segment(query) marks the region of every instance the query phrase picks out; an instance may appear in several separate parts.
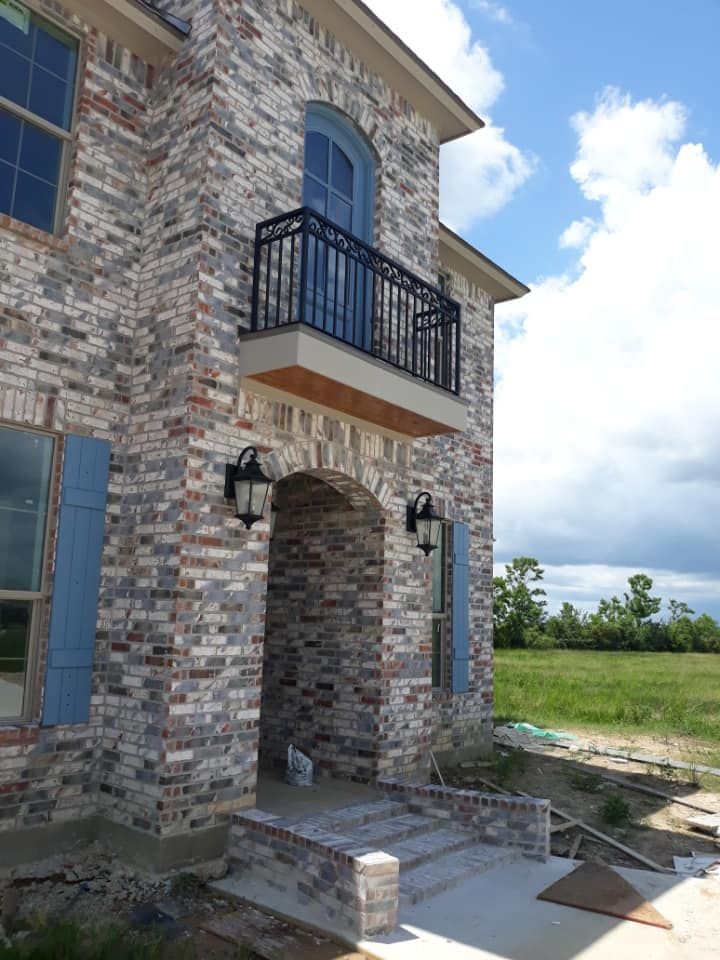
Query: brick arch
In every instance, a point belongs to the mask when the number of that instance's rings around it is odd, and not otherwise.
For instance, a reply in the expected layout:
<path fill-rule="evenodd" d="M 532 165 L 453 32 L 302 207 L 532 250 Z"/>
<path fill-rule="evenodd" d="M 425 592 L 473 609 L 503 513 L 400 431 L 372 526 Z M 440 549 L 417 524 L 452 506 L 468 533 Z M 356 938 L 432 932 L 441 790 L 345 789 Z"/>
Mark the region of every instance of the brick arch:
<path fill-rule="evenodd" d="M 386 511 L 390 506 L 393 491 L 380 473 L 375 463 L 338 444 L 327 441 L 311 441 L 313 442 L 291 444 L 270 454 L 267 459 L 270 474 L 276 483 L 295 473 L 305 473 L 319 478 L 343 495 L 353 506 L 363 509 L 372 508 Z"/>

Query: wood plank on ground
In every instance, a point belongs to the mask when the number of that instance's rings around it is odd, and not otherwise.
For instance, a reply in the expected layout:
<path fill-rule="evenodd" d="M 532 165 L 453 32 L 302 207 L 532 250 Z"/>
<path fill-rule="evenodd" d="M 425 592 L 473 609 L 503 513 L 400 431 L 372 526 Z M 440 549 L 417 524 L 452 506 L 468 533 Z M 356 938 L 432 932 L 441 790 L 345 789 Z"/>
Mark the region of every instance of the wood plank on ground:
<path fill-rule="evenodd" d="M 265 960 L 353 960 L 368 960 L 364 955 L 353 951 L 331 940 L 298 927 L 246 904 L 240 904 L 230 912 L 204 919 L 198 925 L 200 929 L 230 943 L 244 946 Z"/>

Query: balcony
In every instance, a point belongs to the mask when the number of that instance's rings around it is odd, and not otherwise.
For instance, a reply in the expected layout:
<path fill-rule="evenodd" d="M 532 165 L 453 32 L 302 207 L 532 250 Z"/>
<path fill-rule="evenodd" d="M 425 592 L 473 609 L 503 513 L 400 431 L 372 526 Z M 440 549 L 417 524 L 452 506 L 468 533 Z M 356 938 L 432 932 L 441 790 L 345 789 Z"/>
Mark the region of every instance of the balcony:
<path fill-rule="evenodd" d="M 466 405 L 460 398 L 460 305 L 417 276 L 310 209 L 303 208 L 258 224 L 256 231 L 251 330 L 242 337 L 240 357 L 241 375 L 248 389 L 301 402 L 307 408 L 334 413 L 389 434 L 416 437 L 460 431 L 465 427 Z"/>

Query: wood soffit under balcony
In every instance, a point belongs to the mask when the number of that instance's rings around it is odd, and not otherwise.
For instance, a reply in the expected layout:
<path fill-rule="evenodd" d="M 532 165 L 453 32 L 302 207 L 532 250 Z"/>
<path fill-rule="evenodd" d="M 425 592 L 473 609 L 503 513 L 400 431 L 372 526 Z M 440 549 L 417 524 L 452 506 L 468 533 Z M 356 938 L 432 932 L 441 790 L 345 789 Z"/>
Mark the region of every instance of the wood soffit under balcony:
<path fill-rule="evenodd" d="M 465 429 L 467 404 L 456 396 L 426 384 L 321 332 L 304 325 L 295 324 L 243 336 L 240 342 L 240 369 L 243 388 L 316 412 L 336 416 L 385 435 L 415 438 L 459 432 Z"/>

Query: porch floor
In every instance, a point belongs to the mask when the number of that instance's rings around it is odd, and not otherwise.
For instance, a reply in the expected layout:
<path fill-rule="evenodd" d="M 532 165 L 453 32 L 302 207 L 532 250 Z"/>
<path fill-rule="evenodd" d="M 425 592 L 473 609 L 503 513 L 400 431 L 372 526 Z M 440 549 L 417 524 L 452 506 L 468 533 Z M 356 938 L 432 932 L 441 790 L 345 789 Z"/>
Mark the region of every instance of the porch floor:
<path fill-rule="evenodd" d="M 256 800 L 256 807 L 263 811 L 289 819 L 302 819 L 321 812 L 350 806 L 357 803 L 367 802 L 379 798 L 380 794 L 375 788 L 365 785 L 327 777 L 317 779 L 311 787 L 300 787 L 288 785 L 278 771 L 261 770 L 258 777 Z"/>

